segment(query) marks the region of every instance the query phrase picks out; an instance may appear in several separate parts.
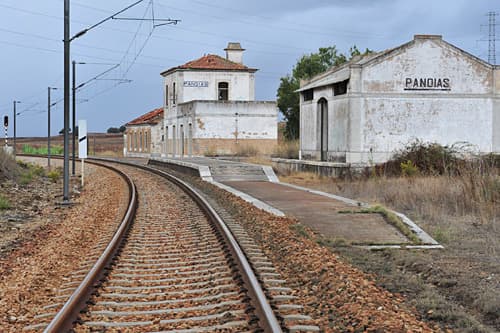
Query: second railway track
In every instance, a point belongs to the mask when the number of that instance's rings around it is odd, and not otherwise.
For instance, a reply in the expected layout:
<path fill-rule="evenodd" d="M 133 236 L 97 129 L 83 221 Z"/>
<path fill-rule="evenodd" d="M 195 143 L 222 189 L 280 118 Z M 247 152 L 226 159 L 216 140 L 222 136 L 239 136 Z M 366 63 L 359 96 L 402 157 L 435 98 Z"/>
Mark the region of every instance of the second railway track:
<path fill-rule="evenodd" d="M 134 167 L 121 165 L 115 167 L 127 174 L 136 185 L 139 201 L 134 221 L 107 269 L 104 277 L 93 292 L 93 296 L 86 301 L 85 311 L 76 316 L 66 315 L 61 315 L 61 311 L 52 313 L 58 306 L 47 306 L 48 313 L 39 316 L 41 321 L 54 318 L 48 327 L 48 322 L 32 326 L 28 330 L 44 328 L 48 332 L 57 331 L 62 327 L 70 327 L 76 332 L 112 331 L 129 332 L 212 332 L 217 331 L 230 332 L 281 331 L 280 324 L 270 307 L 256 278 L 242 252 L 225 225 L 219 225 L 218 216 L 204 200 L 189 189 L 188 185 L 179 180 L 174 184 L 159 172 L 154 173 Z M 78 287 L 68 302 L 77 297 Z M 70 326 L 64 320 L 73 322 Z"/>

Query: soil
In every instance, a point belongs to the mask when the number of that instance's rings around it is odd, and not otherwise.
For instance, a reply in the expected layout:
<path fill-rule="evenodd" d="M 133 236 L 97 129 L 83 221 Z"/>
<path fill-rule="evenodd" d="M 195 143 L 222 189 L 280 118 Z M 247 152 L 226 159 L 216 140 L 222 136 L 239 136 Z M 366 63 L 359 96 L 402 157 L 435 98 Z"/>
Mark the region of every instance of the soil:
<path fill-rule="evenodd" d="M 123 216 L 128 195 L 127 188 L 123 180 L 117 175 L 106 169 L 86 166 L 87 183 L 84 189 L 78 189 L 78 178 L 74 179 L 72 185 L 72 206 L 59 206 L 62 192 L 61 179 L 54 183 L 44 177 L 36 177 L 28 184 L 22 186 L 7 182 L 0 188 L 0 192 L 10 200 L 11 208 L 0 212 L 0 243 L 2 247 L 0 253 L 0 326 L 2 332 L 21 332 L 27 325 L 35 323 L 33 316 L 43 313 L 42 306 L 57 303 L 54 299 L 60 286 L 74 269 L 78 268 L 88 250 L 102 231 L 114 226 Z"/>

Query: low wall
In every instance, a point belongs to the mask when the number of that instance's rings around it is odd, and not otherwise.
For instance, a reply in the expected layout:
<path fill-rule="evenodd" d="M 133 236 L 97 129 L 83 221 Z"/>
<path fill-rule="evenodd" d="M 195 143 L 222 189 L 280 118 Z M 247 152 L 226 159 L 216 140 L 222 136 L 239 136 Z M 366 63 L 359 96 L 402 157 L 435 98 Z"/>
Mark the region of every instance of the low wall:
<path fill-rule="evenodd" d="M 366 165 L 360 164 L 337 163 L 301 160 L 274 158 L 272 160 L 273 168 L 281 174 L 285 174 L 293 172 L 310 172 L 329 177 L 343 177 L 359 173 L 363 170 Z"/>

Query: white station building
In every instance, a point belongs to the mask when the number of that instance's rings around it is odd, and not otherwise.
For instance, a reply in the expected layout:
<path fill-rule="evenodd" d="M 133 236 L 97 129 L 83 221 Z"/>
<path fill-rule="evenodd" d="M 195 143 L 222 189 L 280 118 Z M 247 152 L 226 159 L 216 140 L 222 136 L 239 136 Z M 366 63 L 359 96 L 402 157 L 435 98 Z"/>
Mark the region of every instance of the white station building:
<path fill-rule="evenodd" d="M 277 109 L 275 101 L 255 101 L 255 73 L 257 69 L 247 67 L 243 63 L 243 51 L 239 43 L 229 43 L 226 49 L 226 57 L 209 54 L 180 66 L 171 68 L 161 73 L 164 78 L 164 113 L 163 132 L 164 144 L 162 156 L 185 156 L 210 154 L 230 154 L 236 152 L 240 146 L 249 145 L 271 151 L 277 143 Z"/>
<path fill-rule="evenodd" d="M 417 139 L 426 142 L 436 142 L 446 146 L 465 141 L 479 152 L 491 152 L 500 153 L 500 66 L 494 66 L 442 40 L 440 35 L 416 35 L 412 41 L 395 48 L 363 57 L 356 57 L 347 63 L 333 68 L 301 84 L 300 93 L 300 159 L 336 162 L 355 163 L 383 162 L 390 158 L 394 151 Z"/>

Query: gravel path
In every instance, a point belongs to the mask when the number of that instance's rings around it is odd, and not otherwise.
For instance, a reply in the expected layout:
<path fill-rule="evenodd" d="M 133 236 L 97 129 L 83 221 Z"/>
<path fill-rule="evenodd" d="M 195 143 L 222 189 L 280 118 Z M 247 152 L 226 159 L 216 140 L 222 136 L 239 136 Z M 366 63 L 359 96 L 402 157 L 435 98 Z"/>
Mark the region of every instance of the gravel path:
<path fill-rule="evenodd" d="M 98 236 L 101 230 L 111 228 L 118 223 L 123 215 L 128 196 L 126 185 L 119 176 L 108 170 L 88 165 L 86 169 L 88 182 L 79 196 L 75 196 L 71 199 L 75 204 L 69 207 L 54 210 L 56 206 L 56 198 L 51 204 L 44 207 L 40 214 L 40 221 L 35 219 L 32 223 L 40 223 L 38 230 L 32 234 L 20 234 L 15 249 L 0 259 L 0 325 L 2 332 L 21 332 L 24 327 L 32 323 L 34 315 L 42 311 L 41 307 L 51 303 L 55 303 L 54 298 L 57 294 L 58 287 L 65 282 L 71 271 L 78 267 L 82 257 Z M 61 189 L 57 189 L 53 196 L 60 194 Z M 45 217 L 51 216 L 51 221 Z"/>

